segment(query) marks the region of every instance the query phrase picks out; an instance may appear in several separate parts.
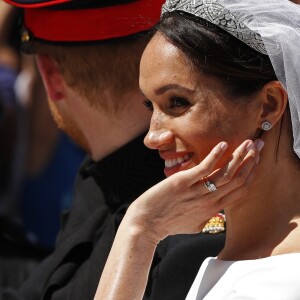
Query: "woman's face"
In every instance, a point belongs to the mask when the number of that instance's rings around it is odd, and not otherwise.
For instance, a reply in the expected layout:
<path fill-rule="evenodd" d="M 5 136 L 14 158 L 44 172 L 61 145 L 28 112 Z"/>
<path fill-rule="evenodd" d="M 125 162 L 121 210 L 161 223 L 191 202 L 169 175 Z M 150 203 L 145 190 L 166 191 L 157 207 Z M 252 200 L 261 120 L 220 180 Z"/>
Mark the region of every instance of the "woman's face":
<path fill-rule="evenodd" d="M 239 105 L 225 98 L 224 87 L 217 79 L 193 71 L 187 59 L 180 50 L 167 41 L 160 33 L 156 33 L 145 50 L 141 60 L 140 71 L 140 88 L 146 99 L 145 103 L 153 112 L 149 131 L 144 142 L 147 147 L 159 150 L 160 155 L 165 161 L 165 175 L 169 176 L 179 171 L 190 168 L 198 164 L 218 142 L 225 141 L 229 144 L 227 157 L 245 139 L 254 137 L 256 130 L 256 111 L 253 104 L 245 106 Z"/>

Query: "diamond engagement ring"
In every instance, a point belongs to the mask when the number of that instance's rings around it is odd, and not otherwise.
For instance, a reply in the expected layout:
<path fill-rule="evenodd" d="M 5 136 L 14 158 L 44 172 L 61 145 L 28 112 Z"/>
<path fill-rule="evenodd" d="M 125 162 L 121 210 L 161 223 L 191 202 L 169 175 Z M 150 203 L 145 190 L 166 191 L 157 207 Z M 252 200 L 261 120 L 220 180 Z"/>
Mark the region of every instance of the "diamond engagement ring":
<path fill-rule="evenodd" d="M 202 179 L 206 188 L 211 192 L 213 192 L 217 191 L 217 189 L 216 185 L 207 179 L 207 177 L 203 177 L 203 179 Z"/>

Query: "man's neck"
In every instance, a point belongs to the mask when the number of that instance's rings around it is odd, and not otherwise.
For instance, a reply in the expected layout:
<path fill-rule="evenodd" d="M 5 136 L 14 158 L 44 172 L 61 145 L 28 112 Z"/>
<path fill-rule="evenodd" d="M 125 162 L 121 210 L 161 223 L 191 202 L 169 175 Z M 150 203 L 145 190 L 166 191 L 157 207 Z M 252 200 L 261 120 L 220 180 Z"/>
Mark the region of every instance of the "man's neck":
<path fill-rule="evenodd" d="M 78 126 L 84 135 L 89 147 L 90 153 L 93 160 L 97 161 L 105 157 L 115 151 L 147 130 L 148 128 L 151 115 L 149 111 L 142 105 L 142 98 L 139 92 L 125 94 L 118 100 L 120 104 L 118 110 L 96 108 L 88 104 L 85 99 L 72 99 L 72 114 L 76 116 Z M 105 94 L 106 99 L 101 98 L 101 101 L 112 101 L 113 94 L 109 95 Z"/>

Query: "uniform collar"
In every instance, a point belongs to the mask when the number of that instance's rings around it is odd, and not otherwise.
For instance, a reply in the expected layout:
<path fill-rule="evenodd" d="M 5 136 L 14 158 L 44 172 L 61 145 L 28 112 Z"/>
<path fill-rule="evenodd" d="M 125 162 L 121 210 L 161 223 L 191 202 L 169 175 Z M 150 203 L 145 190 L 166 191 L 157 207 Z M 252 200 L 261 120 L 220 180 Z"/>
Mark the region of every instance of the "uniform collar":
<path fill-rule="evenodd" d="M 159 156 L 157 151 L 150 150 L 146 148 L 143 142 L 145 134 L 143 134 L 107 157 L 97 162 L 88 159 L 81 169 L 80 173 L 85 178 L 92 176 L 104 193 L 105 199 L 110 208 L 115 209 L 121 205 L 126 203 L 130 203 L 146 190 L 164 178 L 163 170 L 164 166 L 163 161 Z"/>

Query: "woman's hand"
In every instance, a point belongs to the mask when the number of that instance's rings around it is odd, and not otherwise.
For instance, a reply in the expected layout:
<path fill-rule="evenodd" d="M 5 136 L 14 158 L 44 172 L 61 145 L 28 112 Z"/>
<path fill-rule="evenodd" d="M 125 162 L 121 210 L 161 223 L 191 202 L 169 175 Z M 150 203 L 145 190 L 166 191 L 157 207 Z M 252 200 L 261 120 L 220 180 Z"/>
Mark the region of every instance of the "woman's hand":
<path fill-rule="evenodd" d="M 214 215 L 225 207 L 240 199 L 241 201 L 247 193 L 248 187 L 254 175 L 255 167 L 259 160 L 259 153 L 263 146 L 263 142 L 259 139 L 254 143 L 248 139 L 238 147 L 233 154 L 229 162 L 219 169 L 215 171 L 215 166 L 224 154 L 228 145 L 224 142 L 219 143 L 200 164 L 193 168 L 188 170 L 179 172 L 166 179 L 153 187 L 140 196 L 129 208 L 124 219 L 128 226 L 136 229 L 146 238 L 156 244 L 169 235 L 188 233 L 196 233 L 202 230 L 207 221 Z M 211 193 L 204 184 L 203 177 L 207 177 L 208 180 L 216 185 L 217 190 Z"/>
<path fill-rule="evenodd" d="M 229 162 L 224 165 L 221 169 L 215 170 L 215 166 L 226 150 L 227 144 L 223 142 L 217 145 L 205 159 L 197 166 L 189 170 L 180 172 L 171 176 L 147 191 L 136 200 L 129 208 L 123 220 L 120 225 L 107 261 L 94 299 L 126 300 L 131 299 L 142 299 L 145 289 L 152 260 L 157 244 L 168 235 L 199 232 L 210 217 L 224 208 L 246 195 L 249 184 L 254 175 L 255 167 L 259 159 L 259 153 L 263 146 L 263 141 L 252 142 L 248 140 L 237 148 Z M 217 191 L 211 192 L 204 186 L 203 179 L 206 175 L 217 187 Z"/>

